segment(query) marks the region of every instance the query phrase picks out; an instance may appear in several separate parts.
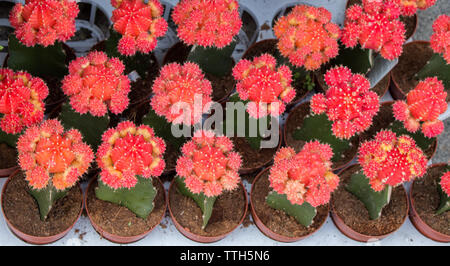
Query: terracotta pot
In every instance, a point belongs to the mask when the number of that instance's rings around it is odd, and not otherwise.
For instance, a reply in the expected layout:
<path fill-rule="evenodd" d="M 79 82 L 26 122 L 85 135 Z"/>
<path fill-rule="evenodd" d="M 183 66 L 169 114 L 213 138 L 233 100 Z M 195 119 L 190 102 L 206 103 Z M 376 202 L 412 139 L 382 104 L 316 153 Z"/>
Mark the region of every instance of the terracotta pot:
<path fill-rule="evenodd" d="M 389 89 L 390 92 L 392 96 L 395 100 L 402 100 L 406 99 L 406 94 L 401 88 L 398 83 L 397 78 L 394 71 L 395 67 L 394 68 L 391 72 L 391 83 Z M 404 50 L 409 46 L 418 44 L 429 45 L 428 41 L 419 40 L 417 41 L 413 41 L 408 43 L 404 45 Z"/>
<path fill-rule="evenodd" d="M 176 186 L 175 181 L 175 177 L 171 182 L 168 193 L 169 197 L 168 203 L 169 201 L 168 207 L 171 218 L 175 226 L 179 232 L 189 239 L 201 243 L 211 243 L 216 242 L 224 238 L 232 232 L 238 227 L 242 224 L 246 216 L 248 209 L 248 202 L 247 193 L 245 188 L 242 182 L 239 183 L 243 190 L 244 194 L 245 204 L 245 208 L 244 213 L 241 219 L 237 225 L 230 231 L 224 234 L 216 236 L 203 236 L 195 234 L 189 231 L 189 229 L 185 228 L 176 220 L 171 208 L 170 203 L 170 191 Z"/>
<path fill-rule="evenodd" d="M 35 236 L 27 234 L 21 231 L 14 226 L 8 219 L 4 212 L 3 207 L 3 196 L 10 181 L 12 176 L 14 176 L 17 172 L 22 170 L 18 170 L 13 173 L 10 176 L 3 186 L 1 200 L 3 217 L 4 217 L 9 229 L 13 232 L 12 233 L 22 240 L 28 243 L 33 244 L 40 245 L 49 244 L 54 242 L 62 238 L 72 229 L 75 224 L 79 219 L 83 210 L 83 202 L 81 202 L 81 207 L 78 216 L 71 226 L 62 232 L 52 236 Z M 77 185 L 80 190 L 81 194 L 83 193 L 81 187 L 78 183 Z"/>
<path fill-rule="evenodd" d="M 449 243 L 450 241 L 450 235 L 447 235 L 439 232 L 435 230 L 431 227 L 424 221 L 422 219 L 419 215 L 415 208 L 415 205 L 413 196 L 413 192 L 415 184 L 415 182 L 413 182 L 411 186 L 409 194 L 411 208 L 410 209 L 409 216 L 412 223 L 418 231 L 428 238 L 438 242 Z M 440 163 L 438 164 L 434 164 L 428 167 L 430 168 L 437 167 L 445 166 L 448 165 L 444 163 Z"/>
<path fill-rule="evenodd" d="M 254 180 L 252 184 L 252 188 L 250 193 L 250 197 L 251 213 L 254 221 L 259 230 L 265 235 L 270 238 L 276 241 L 289 243 L 290 242 L 295 242 L 306 238 L 310 236 L 316 232 L 325 224 L 326 220 L 325 218 L 322 223 L 315 231 L 314 231 L 306 235 L 297 237 L 290 237 L 278 234 L 274 232 L 264 224 L 258 216 L 255 209 L 253 201 L 253 190 L 255 186 L 256 182 L 262 175 L 268 171 L 269 171 L 269 168 L 266 168 L 257 175 Z"/>
<path fill-rule="evenodd" d="M 363 242 L 373 242 L 381 240 L 394 233 L 398 230 L 401 226 L 389 233 L 383 235 L 373 236 L 362 234 L 356 231 L 346 224 L 345 223 L 342 218 L 337 215 L 333 201 L 330 201 L 331 209 L 331 217 L 334 223 L 341 233 L 352 239 L 356 241 Z M 354 165 L 350 165 L 345 168 L 338 173 L 338 176 L 342 176 L 340 175 L 349 168 Z M 403 225 L 406 220 L 407 215 L 405 215 L 401 224 Z M 407 203 L 408 203 L 407 195 L 405 190 L 404 196 Z M 406 213 L 408 213 L 409 208 L 409 204 L 407 204 Z"/>
<path fill-rule="evenodd" d="M 17 170 L 19 169 L 19 166 L 15 166 L 13 167 L 4 169 L 0 169 L 0 178 L 4 178 L 8 177 Z"/>
<path fill-rule="evenodd" d="M 303 102 L 303 103 L 295 107 L 289 114 L 286 120 L 285 125 L 283 131 L 283 140 L 286 146 L 288 146 L 287 137 L 287 125 L 291 116 L 297 108 L 299 108 L 304 105 L 307 104 L 309 104 L 309 102 Z M 336 167 L 332 168 L 333 171 L 345 168 L 352 162 L 354 158 L 356 158 L 357 153 L 355 153 L 355 155 L 347 161 L 341 166 Z M 358 142 L 359 144 L 359 139 Z"/>
<path fill-rule="evenodd" d="M 97 181 L 97 178 L 92 178 L 89 183 L 88 187 L 86 191 L 84 199 L 86 212 L 92 225 L 97 232 L 101 235 L 101 237 L 106 239 L 112 242 L 120 244 L 127 244 L 135 242 L 140 240 L 147 236 L 148 234 L 160 224 L 163 219 L 165 215 L 163 214 L 160 219 L 159 223 L 154 226 L 147 231 L 141 234 L 134 236 L 121 236 L 110 233 L 103 229 L 98 225 L 94 222 L 90 215 L 88 205 L 88 195 L 92 185 Z M 165 211 L 167 208 L 167 196 L 164 190 L 164 191 Z M 159 178 L 156 178 L 161 185 L 163 185 Z"/>

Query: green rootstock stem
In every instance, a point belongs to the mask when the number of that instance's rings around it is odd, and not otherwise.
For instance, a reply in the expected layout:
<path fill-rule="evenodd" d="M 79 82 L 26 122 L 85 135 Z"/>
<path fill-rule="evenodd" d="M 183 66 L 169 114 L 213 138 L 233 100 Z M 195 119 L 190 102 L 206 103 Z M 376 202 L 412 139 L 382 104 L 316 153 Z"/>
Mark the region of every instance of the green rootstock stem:
<path fill-rule="evenodd" d="M 293 133 L 294 139 L 306 141 L 310 141 L 317 140 L 324 144 L 329 144 L 332 149 L 334 154 L 332 159 L 333 163 L 339 161 L 342 157 L 345 151 L 349 149 L 351 142 L 348 140 L 338 138 L 333 135 L 332 130 L 332 122 L 328 120 L 327 114 L 321 114 L 319 115 L 308 115 L 303 121 L 303 125 Z"/>
<path fill-rule="evenodd" d="M 19 137 L 20 137 L 20 134 L 8 134 L 3 131 L 0 128 L 0 143 L 5 143 L 9 146 L 13 148 L 15 148 Z"/>
<path fill-rule="evenodd" d="M 145 220 L 152 211 L 154 207 L 154 199 L 157 193 L 157 189 L 153 185 L 152 178 L 144 178 L 140 176 L 136 176 L 138 180 L 135 187 L 129 189 L 127 188 L 114 189 L 110 187 L 105 184 L 100 180 L 98 182 L 98 186 L 95 191 L 96 197 L 101 200 L 110 202 L 127 208 L 141 218 Z"/>
<path fill-rule="evenodd" d="M 238 42 L 234 41 L 226 47 L 220 49 L 212 47 L 193 46 L 192 50 L 188 56 L 187 61 L 197 63 L 204 72 L 214 75 L 218 77 L 222 77 L 227 75 L 231 72 L 233 65 L 233 60 L 231 56 L 234 50 L 237 43 Z"/>
<path fill-rule="evenodd" d="M 316 208 L 310 205 L 309 203 L 305 202 L 301 205 L 296 204 L 292 204 L 287 198 L 286 194 L 279 194 L 275 191 L 271 191 L 266 198 L 266 203 L 271 207 L 275 209 L 284 211 L 287 214 L 293 217 L 301 224 L 306 227 L 309 227 L 313 222 L 314 217 L 316 216 L 317 212 Z"/>
<path fill-rule="evenodd" d="M 330 64 L 333 66 L 337 66 L 342 65 L 350 68 L 353 73 L 367 74 L 373 66 L 373 50 L 369 49 L 363 49 L 359 46 L 352 48 L 347 48 L 341 44 L 339 50 L 339 55 L 335 58 L 331 60 Z"/>
<path fill-rule="evenodd" d="M 448 64 L 440 54 L 433 54 L 433 55 L 426 65 L 417 73 L 417 77 L 421 80 L 422 80 L 429 77 L 436 77 L 443 82 L 443 84 L 446 89 L 446 90 L 450 90 L 450 64 Z"/>
<path fill-rule="evenodd" d="M 349 183 L 346 188 L 349 192 L 356 196 L 365 206 L 368 211 L 371 220 L 376 220 L 381 216 L 382 210 L 390 201 L 392 190 L 392 186 L 387 186 L 383 191 L 377 192 L 373 190 L 369 183 L 369 179 L 361 172 L 352 175 Z"/>
<path fill-rule="evenodd" d="M 55 202 L 64 197 L 67 195 L 68 189 L 61 191 L 62 190 L 57 190 L 50 182 L 47 186 L 46 188 L 37 190 L 31 188 L 29 189 L 29 193 L 34 197 L 37 202 L 39 209 L 40 213 L 40 217 L 42 221 L 46 220 L 47 217 Z"/>
<path fill-rule="evenodd" d="M 8 48 L 9 55 L 8 62 L 8 67 L 16 71 L 20 71 L 23 70 L 29 72 L 31 75 L 43 78 L 54 77 L 61 79 L 69 72 L 65 63 L 66 55 L 62 47 L 62 43 L 58 42 L 51 46 L 45 47 L 38 45 L 32 47 L 28 47 L 19 42 L 19 40 L 12 33 L 9 37 Z"/>
<path fill-rule="evenodd" d="M 203 214 L 202 216 L 203 220 L 202 229 L 206 227 L 211 216 L 215 201 L 216 201 L 217 197 L 208 197 L 203 193 L 196 194 L 191 192 L 187 187 L 182 178 L 176 175 L 175 180 L 178 190 L 182 195 L 192 198 L 197 204 L 200 208 Z"/>

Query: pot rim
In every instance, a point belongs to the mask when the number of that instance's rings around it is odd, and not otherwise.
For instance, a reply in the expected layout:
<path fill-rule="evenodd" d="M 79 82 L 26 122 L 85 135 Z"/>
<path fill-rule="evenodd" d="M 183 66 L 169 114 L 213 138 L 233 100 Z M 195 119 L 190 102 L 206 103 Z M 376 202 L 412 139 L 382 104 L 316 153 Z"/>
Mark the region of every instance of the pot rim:
<path fill-rule="evenodd" d="M 144 238 L 150 233 L 159 225 L 160 225 L 165 216 L 166 211 L 168 202 L 166 192 L 163 188 L 164 202 L 164 211 L 158 223 L 154 226 L 145 232 L 135 236 L 121 236 L 110 233 L 103 229 L 97 224 L 93 220 L 89 212 L 88 205 L 88 197 L 91 187 L 94 183 L 98 181 L 98 174 L 96 177 L 92 178 L 89 182 L 86 192 L 84 196 L 84 204 L 86 211 L 88 217 L 91 224 L 94 228 L 97 233 L 103 238 L 107 239 L 111 242 L 119 244 L 127 244 L 131 243 L 136 242 Z M 159 177 L 152 177 L 152 179 L 156 179 L 164 189 L 164 186 Z"/>
<path fill-rule="evenodd" d="M 250 195 L 250 199 L 251 213 L 254 221 L 259 230 L 266 236 L 276 241 L 281 242 L 286 242 L 286 243 L 299 241 L 309 237 L 314 234 L 322 228 L 326 221 L 329 215 L 330 209 L 330 204 L 328 204 L 328 214 L 327 216 L 316 230 L 307 234 L 307 235 L 296 237 L 290 237 L 279 234 L 274 232 L 264 224 L 258 216 L 255 209 L 253 201 L 253 190 L 255 186 L 257 180 L 265 173 L 270 170 L 270 166 L 259 173 L 254 179 L 252 183 Z"/>
<path fill-rule="evenodd" d="M 356 241 L 369 243 L 370 242 L 379 241 L 393 234 L 399 230 L 404 224 L 408 216 L 409 210 L 409 204 L 408 199 L 407 192 L 405 188 L 402 183 L 402 186 L 404 191 L 404 195 L 406 202 L 406 209 L 405 214 L 401 223 L 399 227 L 392 231 L 386 234 L 374 236 L 370 235 L 363 234 L 358 232 L 353 229 L 343 221 L 343 219 L 339 216 L 335 210 L 335 206 L 332 200 L 330 201 L 331 211 L 331 216 L 334 223 L 341 233 L 348 237 L 348 238 L 352 239 Z M 354 166 L 359 164 L 352 164 L 344 168 L 336 175 L 341 176 L 343 172 Z"/>
<path fill-rule="evenodd" d="M 415 208 L 413 194 L 414 187 L 417 179 L 412 182 L 409 193 L 410 203 L 411 209 L 410 207 L 409 216 L 411 221 L 414 226 L 421 234 L 434 241 L 445 243 L 450 243 L 450 236 L 437 231 L 430 226 L 422 219 L 418 213 Z M 429 166 L 428 169 L 436 167 L 447 166 L 447 163 L 437 163 Z"/>
<path fill-rule="evenodd" d="M 34 236 L 23 232 L 14 226 L 7 217 L 4 211 L 3 204 L 4 197 L 6 190 L 7 186 L 10 182 L 11 178 L 22 170 L 18 169 L 12 173 L 8 178 L 5 183 L 2 190 L 1 199 L 1 204 L 2 208 L 1 208 L 3 216 L 8 226 L 8 227 L 15 236 L 24 242 L 36 245 L 42 245 L 49 244 L 55 242 L 59 240 L 68 234 L 80 218 L 84 208 L 84 202 L 82 198 L 80 205 L 80 210 L 78 215 L 74 222 L 66 229 L 64 231 L 51 236 Z M 82 195 L 83 193 L 79 182 L 75 185 L 77 185 Z"/>
<path fill-rule="evenodd" d="M 248 209 L 248 200 L 247 191 L 241 179 L 239 183 L 243 190 L 245 205 L 244 212 L 239 222 L 236 226 L 232 228 L 232 230 L 226 233 L 216 236 L 204 236 L 198 235 L 187 230 L 176 220 L 171 208 L 170 203 L 170 193 L 171 189 L 173 189 L 175 182 L 176 177 L 174 177 L 170 184 L 168 192 L 168 208 L 171 219 L 173 223 L 179 232 L 187 238 L 194 241 L 201 243 L 211 243 L 219 241 L 223 239 L 238 228 L 243 222 L 247 215 Z"/>

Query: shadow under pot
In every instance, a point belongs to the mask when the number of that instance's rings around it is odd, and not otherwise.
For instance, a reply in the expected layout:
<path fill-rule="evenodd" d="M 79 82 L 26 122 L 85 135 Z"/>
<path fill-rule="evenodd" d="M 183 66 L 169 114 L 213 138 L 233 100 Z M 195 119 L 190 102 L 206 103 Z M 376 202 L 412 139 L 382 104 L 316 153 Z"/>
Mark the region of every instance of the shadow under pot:
<path fill-rule="evenodd" d="M 392 81 L 390 87 L 391 96 L 395 99 L 402 100 L 406 99 L 406 95 L 417 86 L 420 80 L 416 75 L 418 73 L 425 67 L 432 57 L 434 53 L 428 41 L 414 41 L 404 45 L 402 55 L 399 57 L 398 64 L 392 69 L 391 74 Z M 447 92 L 447 102 L 450 102 L 450 88 L 443 89 Z"/>
<path fill-rule="evenodd" d="M 398 135 L 408 135 L 414 139 L 416 143 L 422 150 L 426 156 L 429 161 L 434 155 L 437 149 L 438 143 L 437 138 L 428 138 L 423 135 L 419 129 L 416 133 L 408 132 L 403 126 L 402 122 L 396 120 L 393 114 L 392 107 L 394 101 L 381 103 L 379 111 L 373 118 L 371 127 L 360 135 L 360 142 L 362 143 L 365 141 L 371 140 L 378 132 L 382 130 L 387 129 L 391 130 Z"/>
<path fill-rule="evenodd" d="M 331 127 L 332 125 L 325 114 L 311 116 L 310 102 L 304 102 L 293 109 L 289 114 L 284 127 L 284 141 L 287 147 L 292 147 L 298 153 L 306 143 L 315 139 L 319 140 L 320 142 L 329 144 L 333 150 L 334 155 L 332 159 L 332 169 L 335 170 L 343 168 L 351 162 L 357 153 L 359 142 L 359 136 L 355 136 L 347 140 L 341 140 L 332 135 Z"/>
<path fill-rule="evenodd" d="M 410 193 L 410 199 L 411 207 L 409 215 L 411 221 L 418 231 L 422 233 L 425 236 L 435 241 L 446 243 L 450 243 L 450 210 L 439 214 L 436 213 L 440 206 L 441 198 L 439 190 L 438 190 L 440 179 L 444 173 L 450 170 L 447 164 L 441 163 L 443 164 L 434 164 L 428 167 L 427 172 L 423 177 L 414 181 L 411 186 Z"/>
<path fill-rule="evenodd" d="M 177 180 L 180 177 L 174 177 L 169 188 L 168 196 L 169 200 L 168 205 L 171 218 L 175 226 L 179 232 L 189 239 L 201 243 L 211 243 L 221 240 L 234 231 L 237 227 L 243 223 L 248 208 L 247 193 L 241 181 L 237 188 L 232 191 L 224 191 L 221 195 L 217 197 L 214 203 L 211 216 L 205 228 L 202 228 L 203 222 L 203 214 L 201 209 L 193 199 L 182 194 L 179 190 Z"/>
<path fill-rule="evenodd" d="M 166 194 L 162 183 L 159 179 L 154 177 L 152 180 L 153 185 L 156 189 L 157 193 L 153 201 L 154 205 L 153 209 L 146 219 L 140 218 L 126 207 L 116 204 L 98 199 L 95 194 L 98 183 L 97 177 L 90 180 L 85 196 L 85 205 L 87 214 L 94 229 L 104 238 L 112 242 L 122 244 L 126 244 L 135 242 L 144 238 L 155 228 L 159 225 L 164 217 L 167 206 Z"/>
<path fill-rule="evenodd" d="M 19 238 L 27 243 L 40 245 L 52 243 L 64 237 L 73 227 L 80 217 L 83 209 L 83 197 L 81 188 L 79 184 L 71 188 L 66 196 L 57 201 L 50 211 L 45 221 L 41 220 L 38 204 L 28 191 L 28 184 L 22 171 L 18 170 L 11 175 L 4 185 L 2 192 L 1 201 L 3 215 L 10 230 Z"/>
<path fill-rule="evenodd" d="M 323 205 L 317 207 L 317 213 L 313 220 L 313 223 L 308 227 L 301 224 L 293 217 L 287 214 L 283 211 L 274 209 L 267 204 L 266 198 L 271 190 L 269 179 L 269 167 L 257 175 L 253 182 L 250 196 L 251 214 L 256 225 L 263 234 L 272 239 L 281 242 L 295 242 L 309 237 L 321 228 L 327 219 L 329 212 L 329 204 Z"/>
<path fill-rule="evenodd" d="M 400 228 L 405 221 L 408 214 L 408 203 L 406 191 L 402 185 L 392 188 L 392 193 L 389 203 L 382 209 L 381 216 L 377 219 L 371 220 L 368 211 L 363 202 L 350 192 L 346 188 L 353 174 L 356 174 L 362 170 L 359 165 L 351 165 L 341 171 L 338 175 L 340 178 L 340 184 L 336 191 L 332 192 L 331 203 L 331 217 L 337 228 L 346 236 L 354 240 L 362 242 L 372 242 L 381 240 L 392 234 Z"/>
<path fill-rule="evenodd" d="M 301 68 L 296 70 L 290 69 L 293 73 L 293 77 L 292 86 L 295 90 L 296 94 L 294 98 L 290 103 L 286 105 L 286 110 L 288 111 L 291 109 L 303 99 L 304 99 L 309 92 L 308 87 L 315 84 L 314 80 L 316 76 L 311 72 L 307 72 L 304 70 L 300 70 Z M 267 53 L 275 57 L 280 62 L 279 58 L 282 57 L 277 47 L 278 39 L 267 39 L 255 43 L 249 47 L 242 57 L 242 59 L 252 60 L 255 57 L 261 56 L 263 54 Z M 300 71 L 301 74 L 299 78 L 295 78 L 296 74 L 296 71 Z M 283 60 L 288 60 L 287 58 L 283 58 Z M 308 75 L 309 79 L 305 77 Z M 278 62 L 278 66 L 281 64 Z"/>
<path fill-rule="evenodd" d="M 230 73 L 222 77 L 207 73 L 203 70 L 206 78 L 211 82 L 212 88 L 212 94 L 211 96 L 212 100 L 221 104 L 225 104 L 227 100 L 230 96 L 234 90 L 236 85 L 236 81 L 232 75 L 231 67 Z M 190 52 L 192 48 L 192 46 L 187 45 L 182 42 L 178 42 L 171 47 L 167 52 L 163 60 L 163 65 L 171 63 L 176 63 L 183 64 L 186 62 Z M 235 64 L 234 58 L 232 64 L 233 68 Z"/>

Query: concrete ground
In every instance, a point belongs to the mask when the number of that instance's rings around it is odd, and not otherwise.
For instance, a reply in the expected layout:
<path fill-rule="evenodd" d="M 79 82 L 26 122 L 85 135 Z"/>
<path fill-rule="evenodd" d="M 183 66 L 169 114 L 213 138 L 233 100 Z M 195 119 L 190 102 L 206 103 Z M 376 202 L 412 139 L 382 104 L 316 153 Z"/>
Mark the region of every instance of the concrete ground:
<path fill-rule="evenodd" d="M 434 21 L 439 15 L 444 14 L 450 15 L 450 0 L 437 0 L 435 5 L 428 9 L 424 11 L 418 11 L 419 19 L 419 25 L 417 30 L 413 38 L 415 40 L 429 40 L 432 33 L 432 25 Z M 450 118 L 444 121 L 445 127 L 445 131 L 438 138 L 438 148 L 436 154 L 432 160 L 433 163 L 442 162 L 448 162 L 450 159 Z"/>

